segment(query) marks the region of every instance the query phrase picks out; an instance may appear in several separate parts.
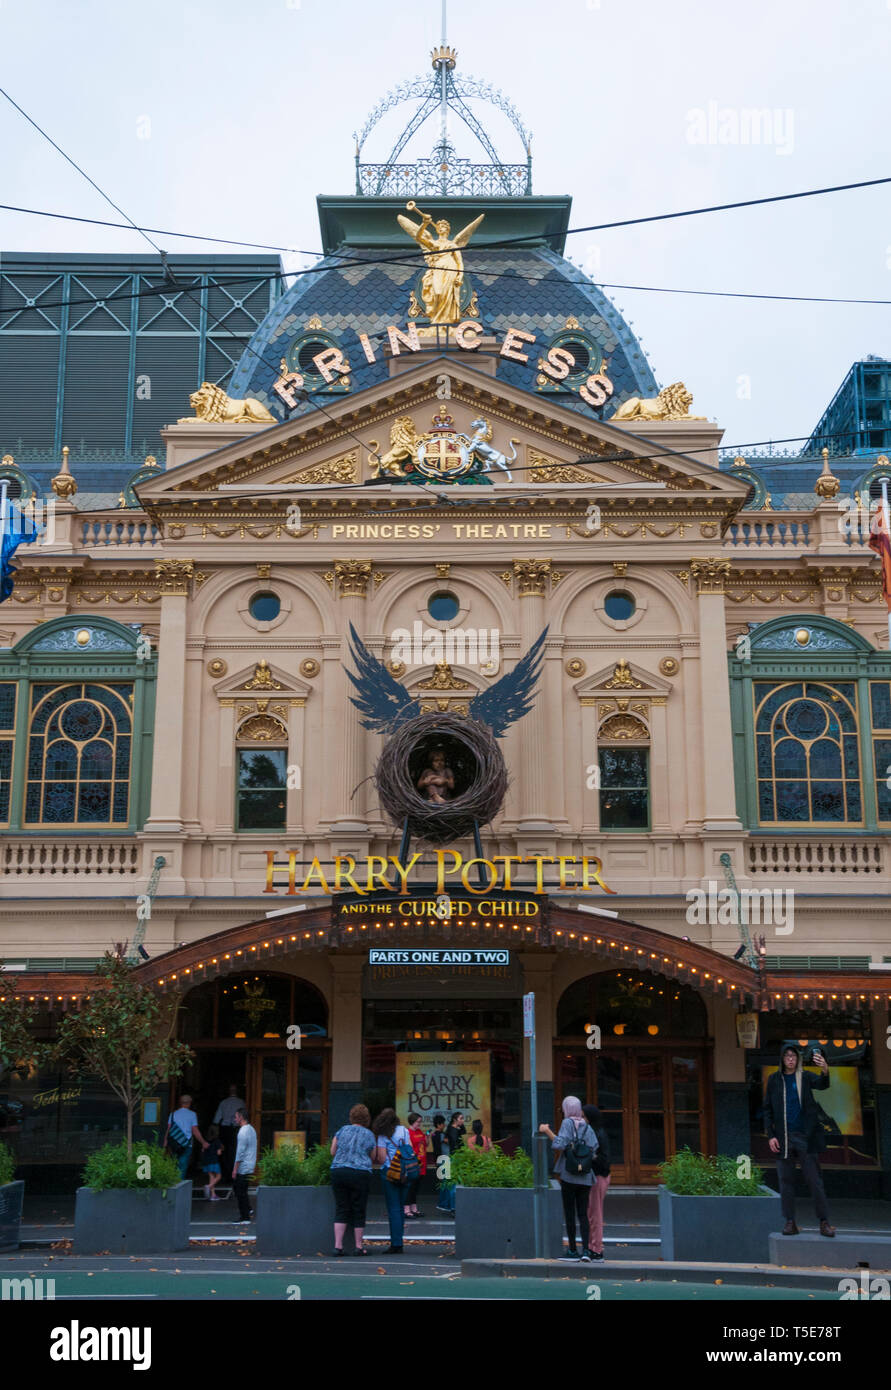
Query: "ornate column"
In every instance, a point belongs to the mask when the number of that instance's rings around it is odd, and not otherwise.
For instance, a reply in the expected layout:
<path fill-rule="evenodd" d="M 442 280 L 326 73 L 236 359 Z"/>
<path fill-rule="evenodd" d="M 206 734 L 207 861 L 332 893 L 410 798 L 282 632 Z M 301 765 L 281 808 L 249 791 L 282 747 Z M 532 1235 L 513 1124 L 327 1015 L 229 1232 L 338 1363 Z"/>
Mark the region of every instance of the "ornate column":
<path fill-rule="evenodd" d="M 548 766 L 554 772 L 553 760 L 562 756 L 562 748 L 549 748 L 545 690 L 547 661 L 535 692 L 533 708 L 523 718 L 519 734 L 520 748 L 520 817 L 518 833 L 554 832 L 555 828 L 547 815 Z M 515 596 L 519 601 L 519 623 L 521 642 L 521 655 L 525 653 L 538 637 L 546 624 L 546 592 L 563 577 L 553 570 L 551 560 L 513 560 L 513 580 Z"/>
<path fill-rule="evenodd" d="M 156 560 L 156 576 L 162 593 L 159 644 L 159 656 L 153 758 L 151 810 L 144 829 L 148 832 L 180 832 L 183 828 L 183 771 L 186 710 L 186 656 L 187 608 L 190 583 L 195 576 L 193 560 Z"/>
<path fill-rule="evenodd" d="M 670 772 L 668 738 L 667 696 L 651 698 L 649 715 L 650 733 L 651 826 L 653 834 L 671 833 L 672 825 L 670 806 Z"/>
<path fill-rule="evenodd" d="M 337 597 L 341 643 L 340 652 L 324 652 L 328 662 L 326 667 L 325 738 L 322 746 L 329 751 L 337 750 L 337 761 L 330 771 L 334 792 L 332 829 L 342 833 L 366 833 L 368 828 L 365 818 L 366 787 L 362 784 L 371 770 L 365 764 L 365 732 L 360 723 L 358 710 L 349 702 L 354 689 L 346 674 L 346 665 L 350 664 L 348 640 L 350 622 L 364 639 L 367 589 L 372 577 L 372 562 L 367 560 L 334 561 L 333 569 L 323 576 Z"/>
<path fill-rule="evenodd" d="M 289 764 L 299 767 L 299 787 L 288 788 L 286 799 L 286 822 L 288 834 L 301 836 L 305 833 L 303 823 L 305 748 L 304 741 L 305 698 L 289 698 L 288 738 Z"/>
<path fill-rule="evenodd" d="M 707 831 L 739 832 L 742 828 L 737 815 L 731 754 L 732 742 L 729 678 L 727 660 L 724 585 L 731 568 L 729 560 L 710 558 L 690 561 L 690 572 L 698 587 L 699 665 L 701 701 L 701 729 L 703 805 L 703 829 Z"/>

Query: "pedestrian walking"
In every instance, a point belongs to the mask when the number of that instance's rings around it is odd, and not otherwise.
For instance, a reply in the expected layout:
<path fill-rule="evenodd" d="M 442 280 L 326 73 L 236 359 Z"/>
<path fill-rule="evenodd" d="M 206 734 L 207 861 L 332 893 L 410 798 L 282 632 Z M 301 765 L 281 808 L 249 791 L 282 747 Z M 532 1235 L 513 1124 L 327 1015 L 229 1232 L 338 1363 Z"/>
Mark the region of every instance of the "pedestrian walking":
<path fill-rule="evenodd" d="M 192 1096 L 184 1093 L 179 1099 L 179 1107 L 169 1115 L 164 1145 L 177 1161 L 181 1180 L 186 1179 L 192 1156 L 193 1140 L 197 1140 L 202 1146 L 202 1150 L 206 1150 L 208 1146 L 199 1129 L 197 1113 L 192 1109 Z"/>
<path fill-rule="evenodd" d="M 404 1214 L 405 1219 L 420 1219 L 422 1215 L 417 1208 L 417 1196 L 421 1180 L 427 1173 L 427 1150 L 428 1136 L 421 1124 L 421 1115 L 413 1111 L 408 1118 L 409 1133 L 415 1156 L 418 1160 L 419 1170 L 418 1177 L 408 1184 Z"/>
<path fill-rule="evenodd" d="M 800 1233 L 795 1221 L 795 1166 L 798 1161 L 815 1205 L 821 1235 L 834 1238 L 836 1231 L 829 1221 L 828 1207 L 817 1154 L 827 1146 L 813 1092 L 829 1088 L 830 1082 L 829 1067 L 819 1050 L 813 1053 L 813 1061 L 823 1074 L 818 1078 L 804 1070 L 802 1048 L 790 1043 L 781 1050 L 780 1069 L 770 1076 L 767 1084 L 763 1112 L 770 1150 L 776 1155 L 785 1236 Z"/>
<path fill-rule="evenodd" d="M 235 1111 L 245 1106 L 245 1101 L 239 1094 L 239 1089 L 236 1083 L 230 1083 L 227 1097 L 222 1100 L 217 1107 L 212 1123 L 219 1126 L 219 1133 L 223 1146 L 222 1171 L 227 1181 L 231 1181 L 238 1128 L 235 1122 Z"/>
<path fill-rule="evenodd" d="M 373 1158 L 377 1145 L 371 1129 L 370 1113 L 363 1104 L 356 1104 L 349 1111 L 349 1123 L 338 1130 L 331 1143 L 331 1182 L 335 1201 L 334 1256 L 344 1256 L 343 1241 L 347 1226 L 352 1226 L 356 1256 L 366 1256 L 363 1242 L 368 1198 L 373 1170 Z"/>
<path fill-rule="evenodd" d="M 221 1160 L 223 1152 L 223 1145 L 218 1136 L 210 1136 L 207 1147 L 204 1151 L 202 1161 L 202 1167 L 207 1179 L 204 1189 L 205 1196 L 208 1201 L 215 1202 L 223 1200 L 216 1196 L 214 1190 L 221 1178 Z"/>
<path fill-rule="evenodd" d="M 559 1177 L 569 1246 L 568 1254 L 562 1258 L 572 1260 L 590 1261 L 592 1257 L 589 1244 L 588 1199 L 593 1180 L 592 1163 L 599 1142 L 584 1115 L 578 1097 L 567 1096 L 562 1103 L 563 1121 L 556 1135 L 547 1123 L 539 1125 L 540 1132 L 547 1134 L 557 1155 L 555 1174 Z M 581 1247 L 579 1251 L 576 1241 L 576 1221 L 580 1229 Z"/>
<path fill-rule="evenodd" d="M 443 1176 L 440 1160 L 444 1157 L 448 1159 L 450 1151 L 445 1128 L 446 1124 L 445 1115 L 435 1114 L 433 1118 L 433 1130 L 431 1134 L 431 1142 L 434 1164 L 434 1171 L 439 1182 L 438 1197 L 436 1209 L 449 1214 L 454 1213 L 454 1185 L 449 1176 Z"/>
<path fill-rule="evenodd" d="M 235 1111 L 235 1123 L 238 1129 L 235 1156 L 233 1167 L 233 1185 L 239 1208 L 239 1217 L 234 1224 L 248 1225 L 253 1215 L 248 1198 L 248 1176 L 254 1172 L 257 1158 L 257 1137 L 255 1129 L 249 1122 L 249 1118 L 246 1108 L 242 1107 Z"/>
<path fill-rule="evenodd" d="M 603 1207 L 610 1180 L 611 1169 L 609 1144 L 601 1113 L 595 1105 L 583 1105 L 583 1112 L 597 1139 L 597 1147 L 592 1160 L 592 1171 L 593 1177 L 588 1203 L 589 1236 L 588 1247 L 593 1261 L 603 1260 Z"/>
<path fill-rule="evenodd" d="M 393 1108 L 386 1108 L 378 1115 L 373 1127 L 377 1140 L 377 1161 L 382 1170 L 382 1183 L 390 1230 L 390 1246 L 387 1253 L 403 1253 L 404 1210 L 408 1185 L 418 1173 L 419 1168 L 408 1129 L 400 1122 Z"/>

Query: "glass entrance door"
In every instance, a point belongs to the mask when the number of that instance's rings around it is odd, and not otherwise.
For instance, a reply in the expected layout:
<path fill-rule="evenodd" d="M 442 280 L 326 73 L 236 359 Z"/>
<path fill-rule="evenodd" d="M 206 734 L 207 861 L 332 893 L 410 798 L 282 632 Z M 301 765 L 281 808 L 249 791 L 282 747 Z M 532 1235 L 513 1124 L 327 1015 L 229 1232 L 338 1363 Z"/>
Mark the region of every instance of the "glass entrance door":
<path fill-rule="evenodd" d="M 326 1092 L 325 1071 L 328 1054 L 319 1050 L 277 1052 L 256 1050 L 248 1054 L 248 1093 L 246 1098 L 258 1136 L 259 1150 L 273 1145 L 275 1131 L 301 1131 L 305 1134 L 307 1150 L 327 1136 L 327 1111 L 323 1103 Z"/>
<path fill-rule="evenodd" d="M 573 1046 L 555 1049 L 555 1078 L 557 1110 L 564 1095 L 573 1094 L 600 1107 L 610 1146 L 613 1182 L 619 1184 L 646 1184 L 656 1182 L 658 1165 L 685 1144 L 695 1151 L 707 1150 L 711 1141 L 711 1116 L 706 1079 L 707 1051 L 681 1044 L 676 1046 L 613 1048 L 597 1052 Z"/>

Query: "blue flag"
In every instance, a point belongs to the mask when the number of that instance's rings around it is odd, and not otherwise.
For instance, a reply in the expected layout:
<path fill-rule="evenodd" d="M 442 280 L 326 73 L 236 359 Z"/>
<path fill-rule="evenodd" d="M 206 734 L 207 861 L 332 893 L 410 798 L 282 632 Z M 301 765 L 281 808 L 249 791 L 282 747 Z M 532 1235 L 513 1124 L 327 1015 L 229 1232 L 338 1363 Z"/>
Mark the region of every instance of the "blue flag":
<path fill-rule="evenodd" d="M 0 509 L 0 603 L 8 599 L 14 590 L 13 576 L 17 570 L 10 562 L 19 545 L 33 543 L 42 533 L 44 529 L 8 500 L 4 509 Z"/>

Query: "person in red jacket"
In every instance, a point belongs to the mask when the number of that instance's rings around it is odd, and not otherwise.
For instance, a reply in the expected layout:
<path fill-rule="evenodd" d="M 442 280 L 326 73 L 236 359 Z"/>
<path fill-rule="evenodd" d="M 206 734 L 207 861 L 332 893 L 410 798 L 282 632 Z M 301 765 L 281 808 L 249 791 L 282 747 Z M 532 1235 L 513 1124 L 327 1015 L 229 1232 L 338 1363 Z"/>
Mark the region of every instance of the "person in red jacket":
<path fill-rule="evenodd" d="M 427 1141 L 427 1135 L 421 1126 L 421 1117 L 416 1111 L 408 1116 L 409 1124 L 409 1134 L 414 1151 L 419 1163 L 419 1177 L 408 1184 L 404 1210 L 404 1214 L 407 1219 L 420 1219 L 422 1215 L 418 1210 L 416 1201 L 420 1180 L 426 1173 Z"/>

